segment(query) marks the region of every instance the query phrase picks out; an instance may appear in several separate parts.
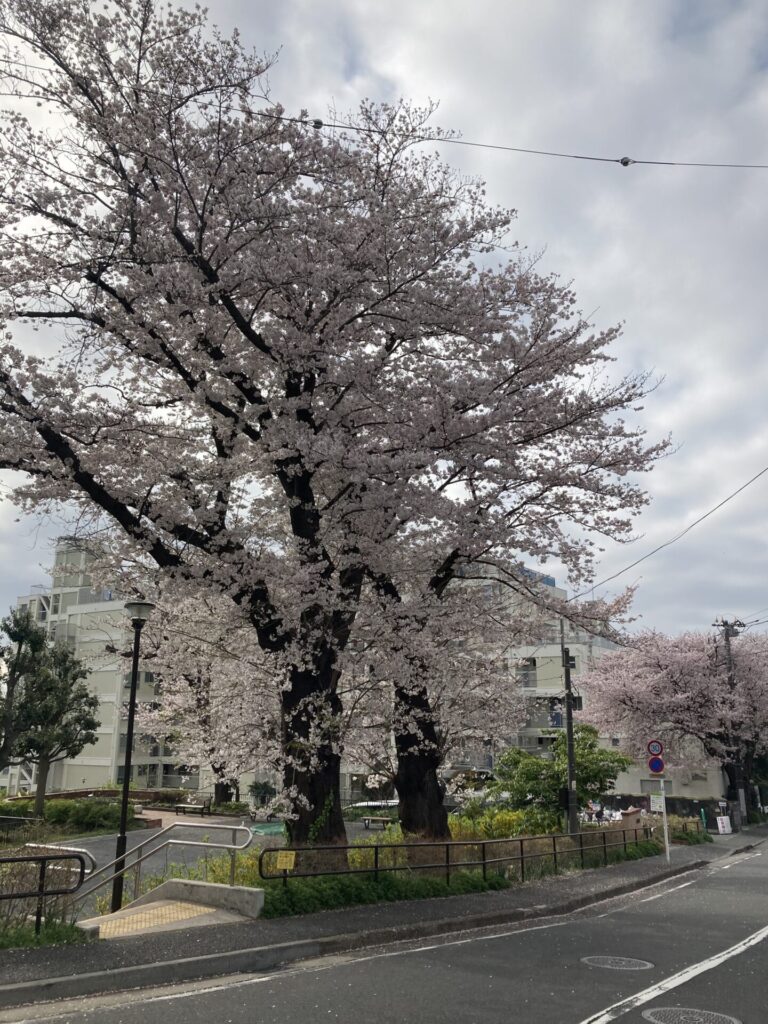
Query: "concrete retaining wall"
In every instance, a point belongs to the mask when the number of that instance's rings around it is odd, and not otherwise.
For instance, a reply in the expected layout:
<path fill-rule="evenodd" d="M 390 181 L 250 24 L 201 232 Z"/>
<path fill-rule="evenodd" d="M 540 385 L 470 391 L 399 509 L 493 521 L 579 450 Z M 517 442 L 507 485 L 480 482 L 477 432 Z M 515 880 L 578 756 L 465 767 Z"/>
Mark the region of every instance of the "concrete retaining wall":
<path fill-rule="evenodd" d="M 185 879 L 171 879 L 162 883 L 157 888 L 133 901 L 129 907 L 141 906 L 160 900 L 181 900 L 225 910 L 250 918 L 259 918 L 264 902 L 264 890 L 250 887 L 228 885 Z"/>

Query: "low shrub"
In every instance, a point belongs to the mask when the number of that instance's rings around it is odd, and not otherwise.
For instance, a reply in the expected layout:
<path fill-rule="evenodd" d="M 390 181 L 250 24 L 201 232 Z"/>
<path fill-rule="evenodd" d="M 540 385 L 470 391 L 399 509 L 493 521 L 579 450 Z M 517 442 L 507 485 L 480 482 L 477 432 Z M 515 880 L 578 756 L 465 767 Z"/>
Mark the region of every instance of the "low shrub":
<path fill-rule="evenodd" d="M 40 934 L 36 936 L 33 924 L 25 924 L 16 926 L 5 931 L 0 931 L 0 949 L 19 948 L 27 948 L 45 946 L 84 943 L 90 940 L 84 931 L 73 924 L 64 922 L 45 922 L 41 928 Z"/>
<path fill-rule="evenodd" d="M 706 831 L 696 832 L 691 831 L 685 832 L 678 832 L 670 831 L 670 841 L 679 845 L 696 845 L 708 843 L 714 842 L 712 838 Z"/>
<path fill-rule="evenodd" d="M 246 815 L 250 812 L 248 803 L 241 801 L 231 801 L 229 802 L 223 802 L 219 804 L 214 804 L 213 807 L 216 813 L 239 815 Z"/>
<path fill-rule="evenodd" d="M 485 881 L 480 872 L 457 872 L 451 879 L 450 885 L 443 879 L 406 874 L 384 874 L 377 881 L 373 875 L 362 875 L 292 879 L 286 887 L 277 881 L 262 882 L 265 892 L 263 916 L 269 918 L 296 915 L 356 905 L 380 902 L 442 897 L 472 892 L 482 892 L 507 888 L 511 884 L 500 875 L 492 874 Z"/>
<path fill-rule="evenodd" d="M 105 831 L 115 831 L 119 827 L 120 805 L 118 801 L 93 797 L 82 799 L 60 799 L 45 801 L 45 823 L 49 826 L 55 826 L 78 832 Z M 14 801 L 0 803 L 0 816 L 33 817 L 33 801 Z M 133 816 L 133 808 L 129 806 L 129 816 Z"/>
<path fill-rule="evenodd" d="M 536 808 L 529 808 L 514 810 L 499 808 L 487 808 L 479 815 L 474 813 L 451 816 L 448 823 L 454 840 L 499 839 L 525 835 L 538 835 L 561 831 L 558 815 Z"/>
<path fill-rule="evenodd" d="M 25 817 L 33 817 L 34 802 L 31 800 L 14 800 L 12 801 L 4 801 L 0 802 L 0 816 Z"/>

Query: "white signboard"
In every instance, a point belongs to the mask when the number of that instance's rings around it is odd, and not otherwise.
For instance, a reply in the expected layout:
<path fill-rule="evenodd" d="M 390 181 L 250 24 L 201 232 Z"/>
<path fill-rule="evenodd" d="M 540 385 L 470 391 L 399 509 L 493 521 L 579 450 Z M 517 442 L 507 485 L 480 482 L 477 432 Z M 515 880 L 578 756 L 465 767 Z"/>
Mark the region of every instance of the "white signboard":
<path fill-rule="evenodd" d="M 664 809 L 664 798 L 659 794 L 650 794 L 650 811 L 653 813 L 662 813 Z"/>
<path fill-rule="evenodd" d="M 719 834 L 730 834 L 732 830 L 730 818 L 727 816 L 718 816 L 716 820 Z"/>

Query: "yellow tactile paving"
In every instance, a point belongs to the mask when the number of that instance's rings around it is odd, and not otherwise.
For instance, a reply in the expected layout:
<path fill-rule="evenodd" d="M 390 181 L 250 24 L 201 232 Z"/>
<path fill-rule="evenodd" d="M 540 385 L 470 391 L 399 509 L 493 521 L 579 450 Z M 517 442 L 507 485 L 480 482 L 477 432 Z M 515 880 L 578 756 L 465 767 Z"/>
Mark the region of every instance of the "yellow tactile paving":
<path fill-rule="evenodd" d="M 164 901 L 138 908 L 124 917 L 100 922 L 99 938 L 113 938 L 157 927 L 211 913 L 213 908 L 182 901 Z"/>

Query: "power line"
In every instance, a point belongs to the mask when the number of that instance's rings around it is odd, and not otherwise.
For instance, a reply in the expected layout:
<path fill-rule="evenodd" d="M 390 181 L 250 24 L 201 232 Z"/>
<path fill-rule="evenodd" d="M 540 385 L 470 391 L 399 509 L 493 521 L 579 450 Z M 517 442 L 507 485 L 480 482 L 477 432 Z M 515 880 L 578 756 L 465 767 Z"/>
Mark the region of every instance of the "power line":
<path fill-rule="evenodd" d="M 513 146 L 508 144 L 479 142 L 440 134 L 427 134 L 413 134 L 413 140 L 419 142 L 433 142 L 494 151 L 591 162 L 612 163 L 627 167 L 635 165 L 732 169 L 768 169 L 768 164 L 758 163 L 667 160 L 635 158 L 627 156 L 615 157 Z M 305 118 L 248 110 L 236 106 L 235 109 L 242 113 L 290 123 L 302 124 L 317 129 L 339 129 L 365 134 L 379 134 L 386 137 L 387 129 L 363 126 L 337 121 L 326 121 L 320 118 Z M 21 65 L 27 70 L 54 71 L 40 65 L 26 63 Z M 8 64 L 17 63 L 7 56 L 0 56 L 0 60 Z"/>
<path fill-rule="evenodd" d="M 740 169 L 768 169 L 768 164 L 733 162 L 686 161 L 676 160 L 657 160 L 627 157 L 611 157 L 520 147 L 503 144 L 478 142 L 444 135 L 414 134 L 413 139 L 419 142 L 434 142 L 497 151 L 550 157 L 554 158 L 619 164 L 624 167 L 635 165 L 713 168 Z M 348 130 L 363 134 L 379 134 L 386 137 L 386 129 L 354 125 L 346 122 L 326 121 L 319 118 L 307 119 L 258 112 L 258 116 L 296 123 L 303 123 L 318 130 L 325 128 Z"/>
<path fill-rule="evenodd" d="M 641 164 L 654 167 L 721 167 L 735 169 L 768 170 L 768 164 L 712 163 L 708 161 L 676 160 L 643 160 L 630 157 L 597 157 L 581 153 L 562 153 L 552 150 L 533 150 L 517 145 L 506 145 L 496 142 L 474 142 L 467 139 L 455 138 L 439 135 L 415 135 L 415 139 L 420 142 L 444 142 L 454 145 L 470 146 L 476 150 L 495 150 L 502 153 L 519 153 L 539 157 L 554 157 L 560 160 L 586 160 L 602 164 L 619 164 L 623 167 L 630 167 L 634 164 Z M 338 122 L 323 122 L 323 128 L 343 128 L 350 131 L 371 132 L 377 129 L 363 128 Z M 381 133 L 385 134 L 384 130 L 380 129 Z"/>
<path fill-rule="evenodd" d="M 694 528 L 718 510 L 743 491 L 768 471 L 767 465 L 737 489 L 712 508 L 691 523 L 678 534 L 654 548 L 649 552 L 617 572 L 586 589 L 568 600 L 574 600 L 607 583 L 617 578 L 659 552 L 677 542 Z"/>

